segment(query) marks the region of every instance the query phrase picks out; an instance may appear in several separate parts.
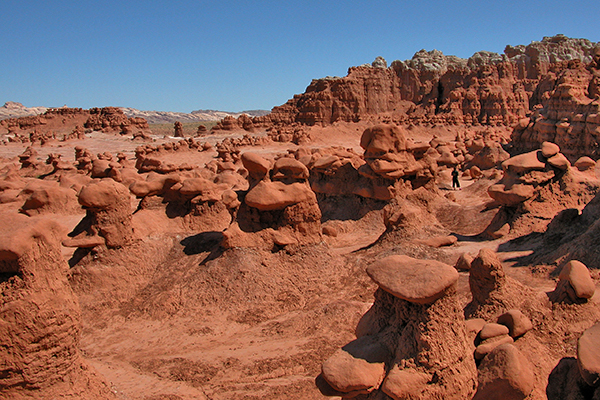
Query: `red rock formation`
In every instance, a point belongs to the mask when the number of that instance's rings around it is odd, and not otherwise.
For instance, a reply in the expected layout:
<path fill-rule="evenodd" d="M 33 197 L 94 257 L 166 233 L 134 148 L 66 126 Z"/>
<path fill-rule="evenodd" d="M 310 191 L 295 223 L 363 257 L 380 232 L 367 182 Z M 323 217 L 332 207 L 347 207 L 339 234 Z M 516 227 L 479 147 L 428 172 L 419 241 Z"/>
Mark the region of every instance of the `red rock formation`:
<path fill-rule="evenodd" d="M 596 143 L 600 121 L 597 116 L 600 92 L 600 46 L 585 39 L 571 39 L 560 35 L 524 46 L 507 46 L 503 55 L 482 51 L 467 59 L 444 55 L 438 50 L 417 52 L 411 60 L 392 62 L 389 68 L 383 60 L 349 69 L 346 77 L 329 77 L 313 80 L 304 93 L 295 96 L 286 103 L 273 109 L 268 116 L 249 119 L 228 117 L 220 122 L 215 129 L 231 130 L 251 127 L 288 126 L 295 123 L 310 125 L 328 125 L 338 121 L 355 121 L 380 118 L 383 114 L 397 123 L 419 123 L 480 124 L 516 126 L 516 147 L 535 148 L 544 141 L 553 141 L 565 149 L 564 143 L 574 143 L 573 154 L 589 153 L 584 146 Z"/>
<path fill-rule="evenodd" d="M 68 265 L 62 257 L 58 240 L 60 229 L 56 224 L 48 220 L 37 220 L 17 215 L 2 215 L 2 226 L 10 226 L 11 230 L 0 235 L 0 399 L 51 399 L 60 398 L 113 399 L 113 395 L 105 384 L 100 381 L 83 361 L 78 351 L 80 314 L 78 302 L 67 280 Z"/>
<path fill-rule="evenodd" d="M 39 135 L 44 135 L 59 129 L 65 133 L 71 133 L 78 127 L 107 132 L 118 132 L 124 134 L 130 134 L 139 131 L 149 131 L 149 127 L 147 121 L 142 118 L 128 118 L 121 109 L 116 107 L 94 108 L 87 110 L 79 108 L 71 108 L 64 107 L 47 110 L 44 114 L 18 118 L 12 118 L 0 121 L 0 126 L 17 135 L 27 132 L 37 131 Z M 77 136 L 81 137 L 81 132 L 77 130 Z"/>

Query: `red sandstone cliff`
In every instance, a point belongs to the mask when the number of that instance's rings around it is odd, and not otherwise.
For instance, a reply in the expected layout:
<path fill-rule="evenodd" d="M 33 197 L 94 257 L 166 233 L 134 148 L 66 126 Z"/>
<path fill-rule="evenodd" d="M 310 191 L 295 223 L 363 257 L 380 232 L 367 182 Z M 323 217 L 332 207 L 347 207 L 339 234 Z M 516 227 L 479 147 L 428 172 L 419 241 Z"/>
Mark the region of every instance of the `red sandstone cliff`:
<path fill-rule="evenodd" d="M 328 125 L 338 121 L 353 122 L 384 117 L 400 124 L 419 123 L 506 125 L 515 127 L 514 144 L 517 149 L 537 149 L 543 141 L 553 141 L 559 144 L 567 156 L 600 156 L 593 148 L 598 147 L 600 134 L 598 117 L 600 90 L 600 44 L 584 39 L 573 39 L 558 35 L 527 45 L 507 46 L 503 55 L 482 51 L 467 59 L 444 55 L 438 50 L 417 52 L 411 60 L 392 62 L 390 66 L 380 57 L 370 65 L 351 67 L 346 77 L 329 77 L 313 80 L 304 93 L 295 96 L 283 105 L 273 108 L 271 114 L 261 117 L 222 120 L 215 128 L 228 130 L 292 124 Z"/>
<path fill-rule="evenodd" d="M 309 125 L 320 124 L 330 124 L 337 121 L 354 121 L 382 114 L 387 114 L 402 121 L 426 121 L 447 123 L 488 124 L 513 124 L 539 106 L 547 107 L 558 75 L 577 60 L 583 71 L 594 67 L 593 57 L 599 46 L 585 39 L 571 39 L 560 35 L 533 42 L 527 46 L 507 46 L 503 55 L 489 52 L 478 52 L 468 59 L 444 55 L 438 50 L 417 52 L 411 60 L 393 62 L 389 68 L 381 57 L 372 64 L 349 68 L 346 78 L 329 77 L 312 81 L 303 94 L 295 96 L 284 105 L 274 108 L 270 116 L 273 122 L 297 122 Z M 592 72 L 580 77 L 581 85 L 587 87 L 592 79 Z M 598 91 L 596 83 L 593 89 L 586 95 L 596 95 Z"/>

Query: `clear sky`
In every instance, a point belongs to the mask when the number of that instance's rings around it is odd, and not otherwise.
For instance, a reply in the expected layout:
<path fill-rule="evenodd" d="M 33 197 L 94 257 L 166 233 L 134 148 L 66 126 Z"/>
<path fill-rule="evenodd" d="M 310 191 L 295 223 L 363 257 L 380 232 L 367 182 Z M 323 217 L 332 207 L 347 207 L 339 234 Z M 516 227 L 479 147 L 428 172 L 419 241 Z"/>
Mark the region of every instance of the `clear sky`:
<path fill-rule="evenodd" d="M 323 0 L 287 1 L 97 0 L 3 0 L 0 6 L 0 105 L 7 101 L 16 101 L 28 106 L 58 106 L 83 107 L 121 106 L 147 110 L 188 112 L 200 109 L 231 111 L 271 108 L 304 91 L 313 78 L 346 75 L 348 67 L 372 62 L 379 55 L 389 61 L 410 59 L 416 51 L 437 49 L 446 54 L 467 58 L 477 51 L 486 50 L 502 53 L 506 45 L 528 44 L 559 33 L 596 42 L 600 41 L 600 1 L 432 1 L 393 1 L 381 0 L 333 1 Z"/>

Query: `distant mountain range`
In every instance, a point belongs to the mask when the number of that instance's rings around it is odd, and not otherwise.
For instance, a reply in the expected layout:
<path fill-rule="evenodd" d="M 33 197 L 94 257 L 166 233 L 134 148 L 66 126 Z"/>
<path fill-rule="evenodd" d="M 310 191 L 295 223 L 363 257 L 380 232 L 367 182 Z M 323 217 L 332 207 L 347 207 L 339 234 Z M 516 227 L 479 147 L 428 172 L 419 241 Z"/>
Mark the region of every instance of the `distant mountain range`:
<path fill-rule="evenodd" d="M 122 108 L 123 112 L 129 117 L 141 117 L 146 119 L 150 123 L 169 123 L 177 121 L 184 122 L 211 121 L 218 121 L 228 116 L 238 117 L 243 114 L 246 114 L 250 116 L 261 116 L 269 114 L 270 110 L 252 110 L 237 112 L 229 112 L 213 110 L 197 110 L 189 113 L 158 111 L 143 111 L 131 108 Z"/>
<path fill-rule="evenodd" d="M 132 108 L 120 107 L 128 117 L 141 117 L 146 119 L 150 123 L 172 123 L 176 121 L 185 122 L 210 121 L 218 121 L 227 116 L 232 116 L 237 117 L 242 114 L 246 114 L 250 116 L 260 116 L 269 114 L 270 110 L 251 110 L 239 112 L 229 112 L 213 110 L 197 110 L 189 113 L 158 111 L 143 111 Z M 49 107 L 25 107 L 22 103 L 8 101 L 0 109 L 0 120 L 41 114 L 47 111 Z"/>

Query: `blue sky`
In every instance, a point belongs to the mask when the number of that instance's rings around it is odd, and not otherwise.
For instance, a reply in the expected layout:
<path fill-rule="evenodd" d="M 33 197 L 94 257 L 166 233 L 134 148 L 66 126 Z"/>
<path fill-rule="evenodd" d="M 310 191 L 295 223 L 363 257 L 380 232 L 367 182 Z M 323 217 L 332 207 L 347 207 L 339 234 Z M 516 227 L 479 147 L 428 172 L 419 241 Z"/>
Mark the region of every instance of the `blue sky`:
<path fill-rule="evenodd" d="M 16 101 L 28 106 L 57 106 L 84 107 L 121 106 L 149 110 L 190 112 L 199 109 L 234 111 L 271 108 L 284 103 L 295 94 L 303 92 L 313 78 L 346 75 L 348 67 L 372 62 L 379 55 L 388 61 L 409 59 L 420 49 L 439 49 L 445 54 L 467 58 L 480 49 L 502 53 L 506 45 L 528 44 L 559 33 L 600 42 L 600 1 L 430 1 L 326 1 L 205 1 L 77 0 L 6 0 L 0 7 L 0 39 L 2 43 L 0 67 L 0 103 Z"/>

